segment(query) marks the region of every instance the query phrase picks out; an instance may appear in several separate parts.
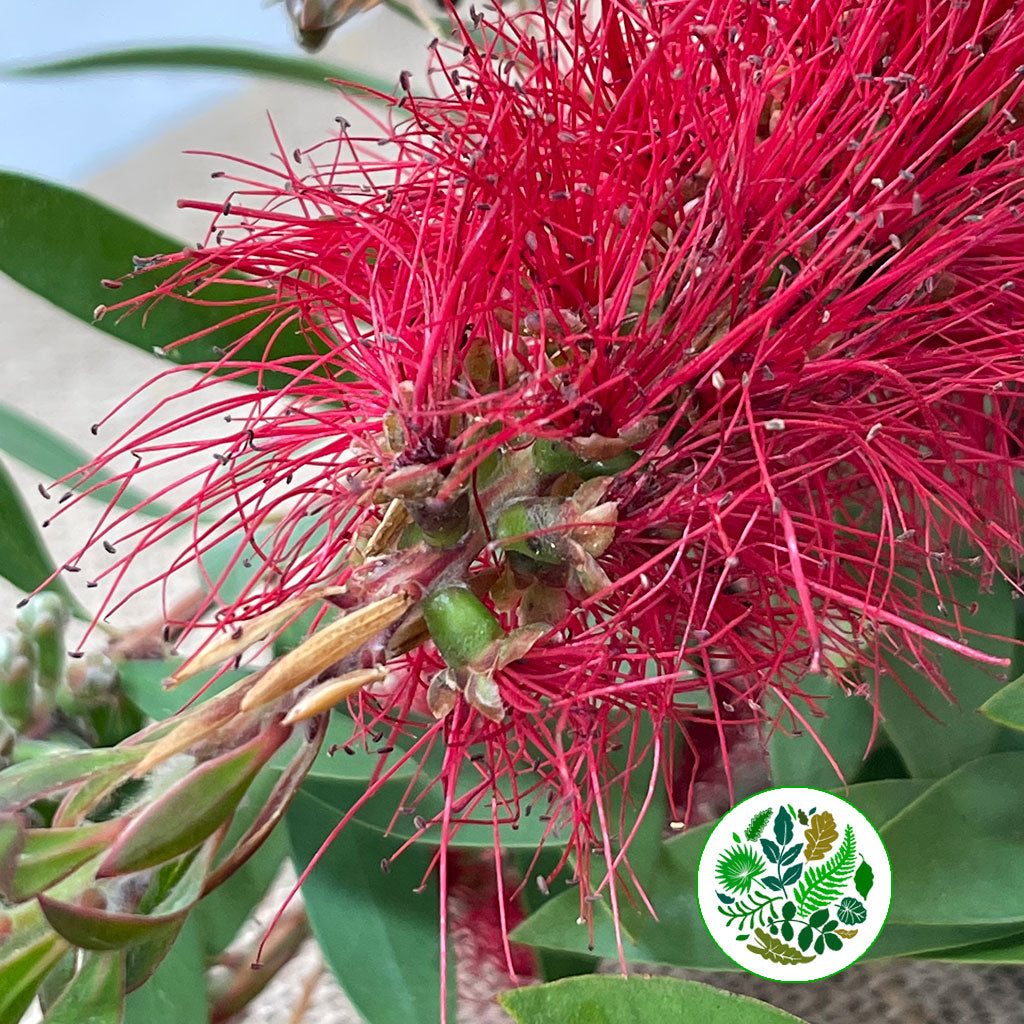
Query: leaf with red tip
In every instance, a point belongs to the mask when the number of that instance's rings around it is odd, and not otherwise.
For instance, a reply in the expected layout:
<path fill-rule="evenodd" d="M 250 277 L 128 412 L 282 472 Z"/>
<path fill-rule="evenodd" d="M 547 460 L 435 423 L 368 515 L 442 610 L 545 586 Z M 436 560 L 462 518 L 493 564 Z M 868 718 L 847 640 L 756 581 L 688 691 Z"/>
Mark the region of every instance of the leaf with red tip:
<path fill-rule="evenodd" d="M 76 751 L 22 762 L 0 772 L 0 812 L 20 809 L 42 798 L 60 792 L 98 772 L 131 767 L 145 755 L 145 749 L 113 748 Z"/>
<path fill-rule="evenodd" d="M 252 798 L 262 796 L 257 792 L 263 780 L 258 780 L 245 796 L 224 842 L 225 854 L 209 875 L 204 886 L 204 894 L 209 893 L 226 880 L 260 849 L 282 818 L 296 793 L 305 780 L 322 746 L 327 731 L 325 718 L 311 735 L 307 734 L 298 751 L 292 756 L 268 793 L 255 805 Z M 259 807 L 255 814 L 243 815 L 247 804 Z M 276 763 L 270 766 L 270 770 L 276 767 Z"/>
<path fill-rule="evenodd" d="M 112 913 L 63 901 L 41 894 L 38 899 L 45 917 L 55 931 L 70 943 L 81 948 L 102 951 L 116 950 L 168 934 L 176 933 L 187 911 L 178 911 L 170 915 L 148 916 L 132 914 Z"/>
<path fill-rule="evenodd" d="M 140 870 L 166 862 L 193 848 L 215 832 L 232 814 L 259 770 L 287 737 L 290 730 L 277 728 L 261 733 L 246 745 L 203 764 L 192 771 L 130 821 L 98 869 L 97 877 L 103 878 Z"/>
<path fill-rule="evenodd" d="M 31 829 L 24 832 L 24 843 L 18 854 L 10 884 L 0 875 L 0 892 L 13 902 L 21 902 L 48 888 L 103 851 L 121 828 L 119 820 L 111 821 L 71 828 Z"/>
<path fill-rule="evenodd" d="M 45 1015 L 43 1024 L 120 1024 L 124 1010 L 124 968 L 122 956 L 116 954 L 92 953 L 84 956 L 80 967 L 65 990 Z"/>

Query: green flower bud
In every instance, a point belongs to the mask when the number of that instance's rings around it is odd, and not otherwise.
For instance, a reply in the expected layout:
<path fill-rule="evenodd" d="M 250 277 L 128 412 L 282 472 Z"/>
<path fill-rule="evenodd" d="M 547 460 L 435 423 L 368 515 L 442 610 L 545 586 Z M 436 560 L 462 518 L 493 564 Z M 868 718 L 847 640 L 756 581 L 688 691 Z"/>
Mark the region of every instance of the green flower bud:
<path fill-rule="evenodd" d="M 17 624 L 22 633 L 34 643 L 38 668 L 38 685 L 46 692 L 51 694 L 55 692 L 63 677 L 65 661 L 65 648 L 64 633 L 69 620 L 67 608 L 59 596 L 50 592 L 43 592 L 32 597 L 18 615 Z"/>
<path fill-rule="evenodd" d="M 1 633 L 0 638 L 0 716 L 17 731 L 25 730 L 34 720 L 36 697 L 35 689 L 36 669 L 33 646 L 25 637 L 12 633 Z"/>

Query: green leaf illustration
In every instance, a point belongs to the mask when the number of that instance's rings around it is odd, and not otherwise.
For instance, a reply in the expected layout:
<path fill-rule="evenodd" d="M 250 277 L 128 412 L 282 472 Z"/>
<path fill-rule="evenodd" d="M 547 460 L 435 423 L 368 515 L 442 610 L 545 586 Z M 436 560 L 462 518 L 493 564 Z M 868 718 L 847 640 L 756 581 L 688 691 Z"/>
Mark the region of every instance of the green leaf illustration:
<path fill-rule="evenodd" d="M 858 933 L 858 929 L 843 929 L 837 928 L 834 933 L 844 939 L 853 939 Z"/>
<path fill-rule="evenodd" d="M 867 911 L 863 904 L 858 900 L 852 897 L 845 897 L 840 903 L 836 911 L 836 915 L 844 924 L 853 925 L 862 923 L 867 918 Z"/>
<path fill-rule="evenodd" d="M 848 825 L 840 848 L 830 859 L 820 866 L 809 867 L 793 894 L 802 916 L 827 906 L 838 899 L 854 872 L 856 857 L 855 841 L 852 827 Z"/>
<path fill-rule="evenodd" d="M 780 807 L 774 823 L 774 834 L 779 847 L 785 847 L 793 840 L 793 818 L 785 807 Z"/>
<path fill-rule="evenodd" d="M 746 945 L 748 950 L 772 962 L 789 965 L 793 964 L 810 962 L 814 957 L 805 955 L 799 950 L 772 936 L 762 928 L 756 928 L 755 932 L 761 944 L 760 946 Z"/>
<path fill-rule="evenodd" d="M 874 883 L 874 875 L 873 870 L 864 859 L 854 875 L 854 885 L 858 893 L 862 899 L 866 899 Z"/>
<path fill-rule="evenodd" d="M 748 893 L 755 879 L 765 870 L 765 861 L 750 847 L 740 845 L 731 848 L 721 855 L 716 866 L 716 877 L 719 885 L 730 893 Z"/>
<path fill-rule="evenodd" d="M 809 861 L 823 860 L 825 856 L 832 848 L 839 836 L 833 816 L 826 810 L 813 816 L 810 821 L 810 826 L 805 832 L 806 845 L 804 851 L 805 860 Z"/>
<path fill-rule="evenodd" d="M 739 929 L 749 928 L 754 924 L 755 918 L 758 923 L 763 924 L 770 920 L 774 912 L 772 908 L 782 897 L 778 896 L 767 897 L 763 894 L 755 893 L 744 900 L 737 900 L 732 906 L 718 907 L 719 911 L 726 919 L 726 927 L 736 922 Z"/>
<path fill-rule="evenodd" d="M 782 885 L 787 886 L 794 884 L 800 877 L 803 871 L 804 864 L 798 863 L 788 869 L 782 877 Z"/>
<path fill-rule="evenodd" d="M 814 938 L 814 933 L 812 928 L 808 925 L 801 930 L 798 936 L 798 943 L 802 951 L 806 951 L 810 946 Z"/>
<path fill-rule="evenodd" d="M 752 818 L 745 832 L 745 838 L 749 841 L 755 841 L 761 836 L 771 817 L 771 808 L 765 808 Z"/>

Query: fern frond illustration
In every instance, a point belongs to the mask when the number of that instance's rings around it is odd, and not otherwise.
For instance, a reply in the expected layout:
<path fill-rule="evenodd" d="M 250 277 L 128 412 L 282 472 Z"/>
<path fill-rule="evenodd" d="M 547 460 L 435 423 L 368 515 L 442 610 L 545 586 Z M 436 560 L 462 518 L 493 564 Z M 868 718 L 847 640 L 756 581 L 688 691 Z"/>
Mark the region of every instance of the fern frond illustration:
<path fill-rule="evenodd" d="M 760 837 L 771 818 L 772 812 L 772 808 L 765 808 L 753 817 L 747 827 L 745 834 L 745 838 L 749 841 L 754 842 Z"/>
<path fill-rule="evenodd" d="M 774 915 L 772 911 L 773 905 L 785 898 L 781 895 L 766 897 L 762 894 L 756 893 L 746 899 L 737 900 L 732 904 L 718 908 L 719 912 L 726 918 L 726 927 L 738 922 L 738 930 L 743 930 L 751 927 L 756 922 L 762 925 L 768 923 Z"/>
<path fill-rule="evenodd" d="M 853 829 L 847 824 L 843 841 L 838 850 L 830 859 L 820 866 L 808 867 L 794 893 L 794 898 L 798 906 L 800 915 L 805 916 L 814 911 L 825 907 L 839 898 L 853 874 L 856 864 L 856 850 Z"/>

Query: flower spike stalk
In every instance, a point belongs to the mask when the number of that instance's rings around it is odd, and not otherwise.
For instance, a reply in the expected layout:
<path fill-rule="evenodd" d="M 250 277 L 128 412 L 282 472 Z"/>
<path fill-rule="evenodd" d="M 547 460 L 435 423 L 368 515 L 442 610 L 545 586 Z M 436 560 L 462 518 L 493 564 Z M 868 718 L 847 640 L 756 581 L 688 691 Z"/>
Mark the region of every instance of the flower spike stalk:
<path fill-rule="evenodd" d="M 240 595 L 221 600 L 216 578 L 204 614 L 171 625 L 212 645 L 263 635 L 280 608 L 317 607 L 320 629 L 251 685 L 238 713 L 266 702 L 289 722 L 324 711 L 326 692 L 347 703 L 356 743 L 375 737 L 400 751 L 445 748 L 418 786 L 445 795 L 435 825 L 443 851 L 474 821 L 513 823 L 539 802 L 588 918 L 599 889 L 643 899 L 626 850 L 641 808 L 692 824 L 696 781 L 713 779 L 719 808 L 769 781 L 756 751 L 770 728 L 765 699 L 774 694 L 799 722 L 822 711 L 803 687 L 810 672 L 874 700 L 877 677 L 911 665 L 949 692 L 934 655 L 938 646 L 998 667 L 1006 662 L 977 650 L 970 609 L 950 597 L 956 580 L 1016 580 L 1020 558 L 1024 327 L 1024 14 L 1016 4 L 830 0 L 752 5 L 732 0 L 556 4 L 478 14 L 431 50 L 428 78 L 406 75 L 376 135 L 356 136 L 342 118 L 337 136 L 261 167 L 239 161 L 225 204 L 183 203 L 215 215 L 206 243 L 145 265 L 158 279 L 144 299 L 108 306 L 105 316 L 164 301 L 225 306 L 217 359 L 192 365 L 187 391 L 207 399 L 199 413 L 160 403 L 92 463 L 133 485 L 151 469 L 180 463 L 174 513 L 141 527 L 112 506 L 88 540 L 111 551 L 103 616 L 129 596 L 117 583 L 140 550 L 178 539 L 168 578 L 226 541 L 250 573 Z M 368 614 L 373 622 L 332 658 L 322 636 Z M 220 380 L 256 379 L 252 393 L 222 392 Z M 187 364 L 191 337 L 172 352 Z"/>

